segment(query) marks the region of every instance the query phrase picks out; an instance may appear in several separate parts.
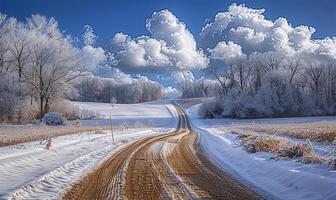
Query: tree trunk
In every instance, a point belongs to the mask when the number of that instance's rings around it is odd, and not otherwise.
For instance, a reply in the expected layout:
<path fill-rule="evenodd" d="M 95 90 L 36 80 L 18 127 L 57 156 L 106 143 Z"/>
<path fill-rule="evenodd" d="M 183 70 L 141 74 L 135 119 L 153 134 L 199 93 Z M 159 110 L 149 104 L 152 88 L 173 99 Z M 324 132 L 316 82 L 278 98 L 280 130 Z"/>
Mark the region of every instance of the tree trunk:
<path fill-rule="evenodd" d="M 48 97 L 45 98 L 44 110 L 44 114 L 49 112 L 50 108 L 50 98 Z"/>
<path fill-rule="evenodd" d="M 42 95 L 40 98 L 40 118 L 42 119 L 44 115 L 44 99 Z"/>

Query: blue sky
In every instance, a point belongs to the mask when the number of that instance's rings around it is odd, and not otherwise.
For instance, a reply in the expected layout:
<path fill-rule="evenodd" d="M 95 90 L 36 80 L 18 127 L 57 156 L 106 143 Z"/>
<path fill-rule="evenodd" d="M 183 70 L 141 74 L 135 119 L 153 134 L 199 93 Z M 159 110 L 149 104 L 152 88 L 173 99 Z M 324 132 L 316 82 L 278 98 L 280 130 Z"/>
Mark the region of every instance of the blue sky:
<path fill-rule="evenodd" d="M 217 65 L 224 67 L 230 59 L 254 52 L 277 51 L 279 46 L 305 60 L 309 58 L 326 60 L 335 59 L 336 39 L 325 39 L 336 35 L 336 1 L 328 0 L 311 1 L 307 0 L 283 0 L 279 1 L 263 0 L 248 1 L 206 0 L 149 0 L 145 1 L 133 0 L 37 0 L 0 0 L 0 12 L 23 20 L 33 14 L 39 14 L 55 18 L 59 23 L 61 30 L 70 35 L 80 38 L 84 32 L 83 26 L 89 24 L 98 36 L 97 45 L 89 50 L 94 58 L 103 57 L 99 46 L 103 46 L 113 38 L 118 32 L 122 32 L 131 37 L 134 45 L 128 46 L 128 43 L 123 43 L 125 51 L 120 51 L 119 46 L 115 45 L 112 53 L 117 56 L 118 63 L 116 67 L 134 76 L 139 73 L 148 76 L 151 80 L 156 80 L 165 85 L 171 85 L 171 81 L 168 77 L 172 71 L 182 71 L 191 70 L 197 78 L 204 74 L 200 70 Z M 213 22 L 216 14 L 220 12 L 226 12 L 232 3 L 243 4 L 250 9 L 265 9 L 265 13 L 253 15 L 256 17 L 265 17 L 265 21 L 253 23 L 256 18 L 248 18 L 248 12 L 240 10 L 240 14 L 244 15 L 244 21 L 241 25 L 239 17 L 233 19 L 226 31 L 232 28 L 237 30 L 247 22 L 250 26 L 248 30 L 257 31 L 257 35 L 243 35 L 249 32 L 238 32 L 232 37 L 225 31 L 218 36 L 214 36 L 218 27 L 211 28 L 200 35 L 202 28 L 209 22 Z M 153 28 L 157 27 L 161 20 L 171 20 L 166 26 L 154 31 L 164 38 L 158 39 L 146 30 L 145 23 L 148 18 L 152 20 Z M 155 44 L 161 43 L 159 54 L 152 54 L 156 50 L 152 43 L 139 43 L 135 38 L 142 35 L 146 35 L 154 39 Z M 182 22 L 186 24 L 188 30 L 180 26 L 173 34 L 169 33 L 165 34 L 172 22 L 178 23 Z M 276 26 L 280 25 L 282 29 L 277 29 L 272 22 L 280 17 L 287 18 L 279 21 Z M 262 24 L 270 20 L 273 25 L 270 29 Z M 159 12 L 154 17 L 153 12 L 162 10 L 167 8 L 170 12 Z M 315 32 L 307 27 L 297 27 L 301 24 L 315 28 Z M 162 50 L 169 43 L 170 52 Z M 195 38 L 189 39 L 189 31 L 193 34 Z M 181 43 L 183 51 L 176 49 Z M 145 51 L 146 57 L 140 53 Z M 260 35 L 266 37 L 260 40 Z M 120 35 L 119 40 L 125 37 Z M 198 45 L 196 49 L 191 47 Z M 312 44 L 315 48 L 310 48 Z M 288 30 L 289 25 L 292 29 Z"/>
<path fill-rule="evenodd" d="M 145 27 L 145 21 L 154 11 L 158 11 L 164 9 L 168 9 L 187 25 L 188 29 L 195 35 L 196 39 L 207 19 L 213 19 L 216 13 L 220 11 L 226 11 L 228 6 L 233 2 L 246 4 L 246 6 L 254 8 L 266 8 L 265 16 L 269 19 L 275 19 L 279 17 L 285 17 L 293 26 L 306 25 L 316 28 L 313 38 L 322 38 L 336 35 L 336 1 L 330 0 L 308 1 L 310 0 L 287 0 L 275 1 L 267 0 L 245 1 L 207 0 L 149 0 L 145 1 L 133 0 L 114 0 L 110 1 L 106 0 L 34 0 L 0 0 L 0 12 L 4 13 L 22 20 L 31 15 L 37 13 L 56 18 L 62 30 L 75 37 L 79 37 L 83 32 L 83 25 L 90 24 L 95 30 L 98 36 L 98 43 L 102 44 L 110 39 L 116 32 L 123 32 L 134 37 L 148 33 Z"/>

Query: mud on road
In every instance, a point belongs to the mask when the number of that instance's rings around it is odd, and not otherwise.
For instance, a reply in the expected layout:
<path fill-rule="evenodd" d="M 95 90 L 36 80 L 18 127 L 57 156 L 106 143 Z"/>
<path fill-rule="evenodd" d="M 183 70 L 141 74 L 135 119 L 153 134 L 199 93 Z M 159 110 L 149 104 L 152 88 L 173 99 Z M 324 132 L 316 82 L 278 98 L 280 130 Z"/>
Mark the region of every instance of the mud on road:
<path fill-rule="evenodd" d="M 148 137 L 137 141 L 130 144 L 113 155 L 105 161 L 95 170 L 73 185 L 69 191 L 64 195 L 64 199 L 86 199 L 90 200 L 95 199 L 171 199 L 261 199 L 260 196 L 219 169 L 207 160 L 200 152 L 195 142 L 197 135 L 191 132 L 189 121 L 185 114 L 180 108 L 176 106 L 179 116 L 179 121 L 177 129 L 173 132 L 157 136 Z"/>

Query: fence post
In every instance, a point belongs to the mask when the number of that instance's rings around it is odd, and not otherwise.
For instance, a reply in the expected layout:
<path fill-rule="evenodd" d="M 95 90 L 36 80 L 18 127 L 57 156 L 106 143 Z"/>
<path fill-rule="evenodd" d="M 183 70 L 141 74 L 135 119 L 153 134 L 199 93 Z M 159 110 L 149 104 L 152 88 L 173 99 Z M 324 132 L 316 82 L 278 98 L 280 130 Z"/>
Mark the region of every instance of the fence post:
<path fill-rule="evenodd" d="M 112 137 L 113 146 L 115 144 L 114 137 L 113 129 L 112 124 L 112 120 L 110 115 L 109 117 L 110 121 L 110 125 Z"/>

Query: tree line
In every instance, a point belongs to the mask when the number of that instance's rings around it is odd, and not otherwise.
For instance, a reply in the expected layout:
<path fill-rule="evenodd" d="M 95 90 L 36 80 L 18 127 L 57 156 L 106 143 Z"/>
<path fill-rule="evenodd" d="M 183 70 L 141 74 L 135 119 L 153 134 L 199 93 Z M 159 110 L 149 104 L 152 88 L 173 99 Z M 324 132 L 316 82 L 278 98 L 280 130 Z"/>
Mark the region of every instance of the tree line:
<path fill-rule="evenodd" d="M 78 101 L 92 102 L 115 103 L 138 103 L 155 100 L 159 99 L 164 98 L 163 87 L 157 82 L 151 81 L 147 79 L 143 78 L 134 79 L 129 83 L 117 83 L 114 79 L 108 78 L 104 78 L 96 76 L 86 76 L 78 79 L 74 85 L 76 93 L 70 97 L 70 99 Z"/>
<path fill-rule="evenodd" d="M 322 63 L 308 63 L 303 60 L 274 53 L 258 53 L 233 61 L 223 68 L 208 68 L 206 74 L 218 83 L 215 87 L 220 87 L 221 91 L 216 94 L 220 94 L 215 101 L 204 105 L 200 112 L 205 117 L 231 117 L 240 118 L 273 117 L 307 116 L 326 115 L 336 115 L 336 65 L 335 61 L 330 61 Z M 200 87 L 200 83 L 196 82 L 184 90 L 188 91 L 196 86 Z M 200 92 L 198 96 L 206 96 Z"/>

